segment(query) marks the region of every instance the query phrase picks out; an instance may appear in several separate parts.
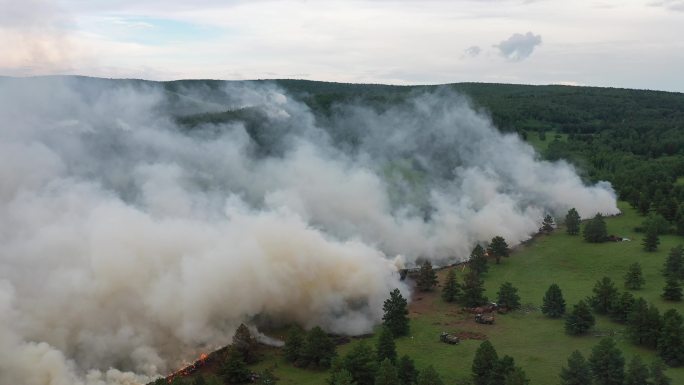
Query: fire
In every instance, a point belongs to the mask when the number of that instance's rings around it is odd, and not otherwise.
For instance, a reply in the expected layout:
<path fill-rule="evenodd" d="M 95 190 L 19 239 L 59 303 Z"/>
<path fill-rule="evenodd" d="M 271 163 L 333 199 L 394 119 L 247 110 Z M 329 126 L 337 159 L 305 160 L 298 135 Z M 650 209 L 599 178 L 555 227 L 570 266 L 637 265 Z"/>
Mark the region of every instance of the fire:
<path fill-rule="evenodd" d="M 199 361 L 203 361 L 207 359 L 209 357 L 207 353 L 201 353 L 199 357 Z"/>

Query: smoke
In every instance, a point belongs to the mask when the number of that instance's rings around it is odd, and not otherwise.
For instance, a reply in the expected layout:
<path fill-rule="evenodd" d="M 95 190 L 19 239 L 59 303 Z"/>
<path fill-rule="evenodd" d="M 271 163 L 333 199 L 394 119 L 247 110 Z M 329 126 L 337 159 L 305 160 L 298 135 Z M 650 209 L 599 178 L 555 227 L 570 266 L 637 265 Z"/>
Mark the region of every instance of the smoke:
<path fill-rule="evenodd" d="M 424 257 L 440 262 L 464 260 L 474 244 L 500 234 L 514 245 L 536 231 L 545 213 L 563 214 L 572 206 L 583 216 L 618 213 L 614 193 L 607 183 L 585 186 L 569 164 L 541 162 L 531 148 L 512 135 L 502 135 L 462 97 L 445 89 L 406 97 L 406 101 L 376 108 L 354 104 L 336 106 L 329 117 L 316 116 L 308 107 L 271 84 L 226 83 L 217 88 L 201 84 L 173 87 L 144 82 L 70 78 L 0 79 L 0 299 L 0 384 L 55 385 L 135 384 L 163 374 L 201 350 L 228 343 L 237 325 L 295 322 L 307 327 L 320 325 L 332 332 L 355 334 L 367 332 L 382 316 L 382 303 L 394 287 L 409 292 L 398 280 L 397 266 Z"/>

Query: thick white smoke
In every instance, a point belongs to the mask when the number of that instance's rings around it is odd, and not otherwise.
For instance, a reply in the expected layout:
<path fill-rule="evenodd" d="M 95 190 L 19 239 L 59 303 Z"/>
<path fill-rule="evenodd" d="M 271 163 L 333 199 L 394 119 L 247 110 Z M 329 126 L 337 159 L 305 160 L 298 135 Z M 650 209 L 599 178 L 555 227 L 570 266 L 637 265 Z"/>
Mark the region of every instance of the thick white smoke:
<path fill-rule="evenodd" d="M 465 259 L 473 245 L 500 233 L 513 245 L 535 232 L 545 212 L 560 214 L 575 206 L 582 216 L 617 213 L 614 195 L 608 184 L 585 186 L 568 164 L 539 161 L 531 148 L 514 137 L 501 135 L 462 98 L 446 91 L 412 96 L 407 102 L 379 110 L 355 105 L 339 106 L 328 119 L 317 119 L 306 106 L 270 85 L 224 83 L 219 89 L 200 85 L 171 91 L 157 84 L 66 78 L 0 81 L 0 384 L 54 385 L 135 384 L 167 371 L 202 348 L 224 345 L 240 322 L 297 322 L 305 326 L 321 325 L 333 332 L 356 334 L 366 332 L 380 319 L 382 303 L 392 288 L 407 290 L 398 280 L 396 263 L 426 257 L 439 261 Z M 177 123 L 175 116 L 239 110 L 252 118 L 196 125 Z"/>

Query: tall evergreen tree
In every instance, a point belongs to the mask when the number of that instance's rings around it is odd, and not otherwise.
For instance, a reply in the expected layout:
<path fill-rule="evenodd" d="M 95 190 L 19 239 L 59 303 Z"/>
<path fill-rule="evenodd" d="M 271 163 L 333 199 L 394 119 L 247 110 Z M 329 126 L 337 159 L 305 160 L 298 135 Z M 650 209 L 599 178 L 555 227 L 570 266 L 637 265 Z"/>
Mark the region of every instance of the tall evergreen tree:
<path fill-rule="evenodd" d="M 482 305 L 487 302 L 487 297 L 484 296 L 484 283 L 481 277 L 476 272 L 471 270 L 465 275 L 461 300 L 464 306 L 469 307 L 474 307 Z"/>
<path fill-rule="evenodd" d="M 312 365 L 316 367 L 326 368 L 330 367 L 332 361 L 336 354 L 336 348 L 334 343 L 326 333 L 318 326 L 312 329 L 307 333 L 304 344 L 302 347 L 301 357 L 306 365 Z"/>
<path fill-rule="evenodd" d="M 601 280 L 597 281 L 593 289 L 594 295 L 588 299 L 590 304 L 595 311 L 600 314 L 607 314 L 612 303 L 618 299 L 618 291 L 613 282 L 610 278 L 604 276 Z"/>
<path fill-rule="evenodd" d="M 546 215 L 543 220 L 542 225 L 539 232 L 552 233 L 555 227 L 555 223 L 553 217 L 550 215 Z"/>
<path fill-rule="evenodd" d="M 523 369 L 517 366 L 506 376 L 506 379 L 504 385 L 529 385 L 530 381 L 527 376 Z"/>
<path fill-rule="evenodd" d="M 393 364 L 395 364 L 397 356 L 396 347 L 394 340 L 393 334 L 387 327 L 383 326 L 381 329 L 377 343 L 376 349 L 378 362 L 381 362 L 387 359 Z"/>
<path fill-rule="evenodd" d="M 232 384 L 241 384 L 249 382 L 251 374 L 246 365 L 243 354 L 240 350 L 233 346 L 229 350 L 226 358 L 220 370 L 220 373 L 225 382 Z"/>
<path fill-rule="evenodd" d="M 637 290 L 641 288 L 645 282 L 642 271 L 641 265 L 637 261 L 629 266 L 628 271 L 625 276 L 625 286 L 629 289 L 633 290 Z"/>
<path fill-rule="evenodd" d="M 355 383 L 358 385 L 373 385 L 376 377 L 378 366 L 375 354 L 372 348 L 363 341 L 358 344 L 344 357 L 343 364 L 343 368 L 347 370 L 351 373 Z"/>
<path fill-rule="evenodd" d="M 489 255 L 495 258 L 497 264 L 499 264 L 501 257 L 508 257 L 510 253 L 509 247 L 504 238 L 500 236 L 493 237 L 489 246 L 488 251 Z"/>
<path fill-rule="evenodd" d="M 301 327 L 296 326 L 291 327 L 285 340 L 285 344 L 283 350 L 285 359 L 289 362 L 296 363 L 301 359 L 302 353 L 302 349 L 304 345 L 305 338 L 305 334 Z"/>
<path fill-rule="evenodd" d="M 604 242 L 607 238 L 607 229 L 605 221 L 599 212 L 594 218 L 587 222 L 585 226 L 583 234 L 585 241 L 592 243 L 597 243 Z"/>
<path fill-rule="evenodd" d="M 375 385 L 396 385 L 400 382 L 397 374 L 397 370 L 392 362 L 388 359 L 384 359 L 379 365 L 375 379 Z"/>
<path fill-rule="evenodd" d="M 591 385 L 592 379 L 591 369 L 588 363 L 579 351 L 575 350 L 568 359 L 567 367 L 562 367 L 560 375 L 561 381 L 560 385 Z"/>
<path fill-rule="evenodd" d="M 407 302 L 398 289 L 394 289 L 390 294 L 390 298 L 385 301 L 383 305 L 383 309 L 384 313 L 383 318 L 383 323 L 393 334 L 396 337 L 408 335 L 409 331 L 409 324 Z"/>
<path fill-rule="evenodd" d="M 662 321 L 658 309 L 652 304 L 649 306 L 643 298 L 639 298 L 635 301 L 627 320 L 627 327 L 626 331 L 628 336 L 633 343 L 639 345 L 655 348 L 658 340 Z"/>
<path fill-rule="evenodd" d="M 419 374 L 412 359 L 406 355 L 401 357 L 397 366 L 398 374 L 400 385 L 415 385 Z"/>
<path fill-rule="evenodd" d="M 438 283 L 436 274 L 434 270 L 430 261 L 426 260 L 421 266 L 418 277 L 416 283 L 418 290 L 423 291 L 431 291 Z"/>
<path fill-rule="evenodd" d="M 624 385 L 646 385 L 648 382 L 649 374 L 649 370 L 638 355 L 635 355 L 630 361 L 627 367 L 625 378 Z"/>
<path fill-rule="evenodd" d="M 676 367 L 684 365 L 684 326 L 682 316 L 674 309 L 670 309 L 664 313 L 662 326 L 657 345 L 657 352 L 661 359 L 669 366 Z"/>
<path fill-rule="evenodd" d="M 331 377 L 328 381 L 328 385 L 357 385 L 354 381 L 351 373 L 346 369 L 342 368 L 341 370 L 333 372 Z"/>
<path fill-rule="evenodd" d="M 470 269 L 475 271 L 481 275 L 487 272 L 489 267 L 485 254 L 485 250 L 482 246 L 478 244 L 474 248 L 471 253 L 469 265 Z"/>
<path fill-rule="evenodd" d="M 449 303 L 457 301 L 459 295 L 460 289 L 459 285 L 456 279 L 456 272 L 453 268 L 448 271 L 443 287 L 442 292 L 442 297 L 444 301 Z"/>
<path fill-rule="evenodd" d="M 565 222 L 566 228 L 567 233 L 571 235 L 578 235 L 580 230 L 580 216 L 575 208 L 571 208 L 568 212 L 565 218 Z"/>
<path fill-rule="evenodd" d="M 499 361 L 498 356 L 494 347 L 488 340 L 481 343 L 475 354 L 472 365 L 473 381 L 473 385 L 488 385 L 496 364 Z"/>
<path fill-rule="evenodd" d="M 665 375 L 665 366 L 661 361 L 657 360 L 651 363 L 650 370 L 650 381 L 647 385 L 671 385 L 671 379 Z"/>
<path fill-rule="evenodd" d="M 591 312 L 590 308 L 584 300 L 581 300 L 573 307 L 573 311 L 567 316 L 565 323 L 565 330 L 568 335 L 580 335 L 586 333 L 595 323 L 595 319 Z"/>
<path fill-rule="evenodd" d="M 245 324 L 240 324 L 235 333 L 232 339 L 232 346 L 243 355 L 244 361 L 248 364 L 253 363 L 257 361 L 257 351 L 258 345 L 255 337 L 252 336 L 251 333 Z"/>
<path fill-rule="evenodd" d="M 621 351 L 617 348 L 612 338 L 604 338 L 592 349 L 592 353 L 588 361 L 591 369 L 595 385 L 623 385 L 625 375 L 624 372 L 624 359 Z"/>
<path fill-rule="evenodd" d="M 671 249 L 664 265 L 663 274 L 666 278 L 669 277 L 673 277 L 679 279 L 684 279 L 684 253 L 681 245 Z"/>
<path fill-rule="evenodd" d="M 566 305 L 560 287 L 554 283 L 549 288 L 546 292 L 544 298 L 543 297 L 542 313 L 552 318 L 559 318 L 565 313 L 565 309 Z"/>
<path fill-rule="evenodd" d="M 497 304 L 502 307 L 510 309 L 516 309 L 520 308 L 520 298 L 517 293 L 518 289 L 514 287 L 510 282 L 506 282 L 501 285 L 499 290 L 497 293 L 498 301 L 497 299 Z"/>
<path fill-rule="evenodd" d="M 612 320 L 616 322 L 623 323 L 627 322 L 628 317 L 632 309 L 635 300 L 633 295 L 629 292 L 625 291 L 613 302 L 611 304 L 609 310 L 609 315 Z"/>
<path fill-rule="evenodd" d="M 439 375 L 432 365 L 429 365 L 428 367 L 421 371 L 418 377 L 417 385 L 444 385 L 444 383 Z"/>
<path fill-rule="evenodd" d="M 507 377 L 515 370 L 515 363 L 513 358 L 507 355 L 506 355 L 496 362 L 490 374 L 488 385 L 505 385 Z"/>
<path fill-rule="evenodd" d="M 658 230 L 656 226 L 649 226 L 646 231 L 644 238 L 642 242 L 643 248 L 646 251 L 651 252 L 656 251 L 660 242 L 658 234 Z"/>
<path fill-rule="evenodd" d="M 682 301 L 682 287 L 680 281 L 672 276 L 668 276 L 666 279 L 666 284 L 661 295 L 663 299 L 670 301 Z"/>

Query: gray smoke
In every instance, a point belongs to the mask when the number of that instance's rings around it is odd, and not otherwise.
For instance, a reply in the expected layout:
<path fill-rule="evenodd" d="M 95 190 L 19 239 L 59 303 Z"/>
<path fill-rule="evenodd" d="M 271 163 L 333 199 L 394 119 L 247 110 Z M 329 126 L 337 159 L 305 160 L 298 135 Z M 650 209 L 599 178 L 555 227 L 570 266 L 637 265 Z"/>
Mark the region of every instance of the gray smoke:
<path fill-rule="evenodd" d="M 0 80 L 0 334 L 0 384 L 54 385 L 135 384 L 165 373 L 204 350 L 226 344 L 239 323 L 295 322 L 307 327 L 321 325 L 332 332 L 357 334 L 369 331 L 381 318 L 383 300 L 394 287 L 409 292 L 398 280 L 397 267 L 423 257 L 439 263 L 466 259 L 473 245 L 501 234 L 513 245 L 535 233 L 545 213 L 562 214 L 573 206 L 584 216 L 618 213 L 614 193 L 607 183 L 585 186 L 569 164 L 540 161 L 532 149 L 513 135 L 501 135 L 486 117 L 473 110 L 464 98 L 445 89 L 411 96 L 404 102 L 380 108 L 351 104 L 337 106 L 329 118 L 316 117 L 306 105 L 269 84 L 227 83 L 217 88 L 199 84 L 170 91 L 157 84 L 71 78 Z"/>

